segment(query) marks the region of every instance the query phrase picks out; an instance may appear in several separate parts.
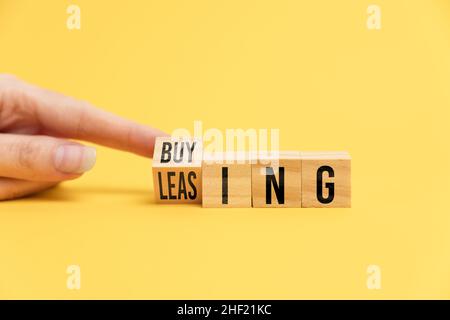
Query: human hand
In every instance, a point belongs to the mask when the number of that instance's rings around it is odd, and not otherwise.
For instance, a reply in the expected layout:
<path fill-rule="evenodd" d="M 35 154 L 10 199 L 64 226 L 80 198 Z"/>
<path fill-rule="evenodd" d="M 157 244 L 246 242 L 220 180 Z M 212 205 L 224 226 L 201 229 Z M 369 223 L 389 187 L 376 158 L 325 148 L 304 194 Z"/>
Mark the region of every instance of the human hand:
<path fill-rule="evenodd" d="M 81 101 L 28 84 L 10 75 L 0 75 L 0 200 L 5 200 L 21 197 L 47 189 L 63 181 L 77 178 L 94 166 L 96 158 L 95 149 L 67 139 L 84 140 L 148 157 L 152 156 L 155 136 L 166 135 L 157 129 L 147 127 L 95 108 L 86 102 Z"/>

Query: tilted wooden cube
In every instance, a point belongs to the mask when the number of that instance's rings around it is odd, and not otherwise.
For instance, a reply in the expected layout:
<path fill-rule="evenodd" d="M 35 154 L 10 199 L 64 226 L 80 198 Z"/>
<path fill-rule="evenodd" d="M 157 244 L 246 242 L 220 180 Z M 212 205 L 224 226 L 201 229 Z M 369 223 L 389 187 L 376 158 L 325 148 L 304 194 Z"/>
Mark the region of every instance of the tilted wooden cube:
<path fill-rule="evenodd" d="M 251 165 L 249 153 L 237 152 L 227 152 L 225 153 L 205 153 L 203 157 L 202 171 L 203 191 L 203 207 L 251 207 L 252 203 L 251 194 Z"/>
<path fill-rule="evenodd" d="M 281 152 L 261 153 L 253 157 L 252 162 L 252 191 L 253 207 L 301 207 L 301 154 L 297 151 L 279 151 Z"/>
<path fill-rule="evenodd" d="M 326 207 L 338 207 L 347 208 L 351 207 L 351 158 L 348 152 L 301 152 L 302 162 L 302 207 L 306 208 L 317 207 L 323 208 Z"/>
<path fill-rule="evenodd" d="M 201 203 L 202 199 L 202 162 L 203 146 L 200 140 L 182 138 L 166 137 L 156 137 L 153 159 L 153 177 L 155 196 L 156 202 L 167 203 Z"/>

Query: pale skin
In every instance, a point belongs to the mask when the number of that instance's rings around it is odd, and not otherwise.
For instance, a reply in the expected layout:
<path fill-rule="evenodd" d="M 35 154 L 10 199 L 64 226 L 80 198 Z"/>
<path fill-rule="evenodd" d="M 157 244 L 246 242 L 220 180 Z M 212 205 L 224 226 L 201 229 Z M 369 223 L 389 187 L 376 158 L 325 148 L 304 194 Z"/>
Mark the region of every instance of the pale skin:
<path fill-rule="evenodd" d="M 98 109 L 86 102 L 77 100 L 27 83 L 11 75 L 0 75 L 0 200 L 8 200 L 22 197 L 48 189 L 63 181 L 79 178 L 94 166 L 96 157 L 95 149 L 70 139 L 86 141 L 129 152 L 146 157 L 152 157 L 155 137 L 167 135 L 162 131 L 127 120 L 105 111 Z"/>

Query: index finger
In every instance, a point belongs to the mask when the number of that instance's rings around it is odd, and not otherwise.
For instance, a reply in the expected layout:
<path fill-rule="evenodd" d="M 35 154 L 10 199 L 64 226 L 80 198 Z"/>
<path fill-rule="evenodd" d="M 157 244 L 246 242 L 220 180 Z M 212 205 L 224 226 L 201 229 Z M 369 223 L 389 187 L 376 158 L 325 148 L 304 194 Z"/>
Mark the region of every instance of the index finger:
<path fill-rule="evenodd" d="M 133 121 L 125 119 L 111 113 L 96 108 L 88 103 L 50 91 L 29 85 L 32 89 L 29 96 L 35 103 L 35 114 L 45 134 L 59 137 L 83 140 L 92 142 L 113 148 L 131 152 L 148 157 L 152 158 L 155 138 L 158 136 L 165 136 L 167 134 L 157 129 L 139 124 Z"/>

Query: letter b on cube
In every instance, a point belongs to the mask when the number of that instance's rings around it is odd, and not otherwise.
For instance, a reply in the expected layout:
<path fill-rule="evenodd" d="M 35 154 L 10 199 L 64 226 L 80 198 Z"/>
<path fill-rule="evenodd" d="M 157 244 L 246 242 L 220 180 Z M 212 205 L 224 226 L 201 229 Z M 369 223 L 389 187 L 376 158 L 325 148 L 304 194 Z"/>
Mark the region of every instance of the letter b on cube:
<path fill-rule="evenodd" d="M 153 159 L 153 178 L 156 202 L 167 203 L 202 203 L 202 160 L 203 146 L 201 140 L 175 137 L 156 137 Z"/>

